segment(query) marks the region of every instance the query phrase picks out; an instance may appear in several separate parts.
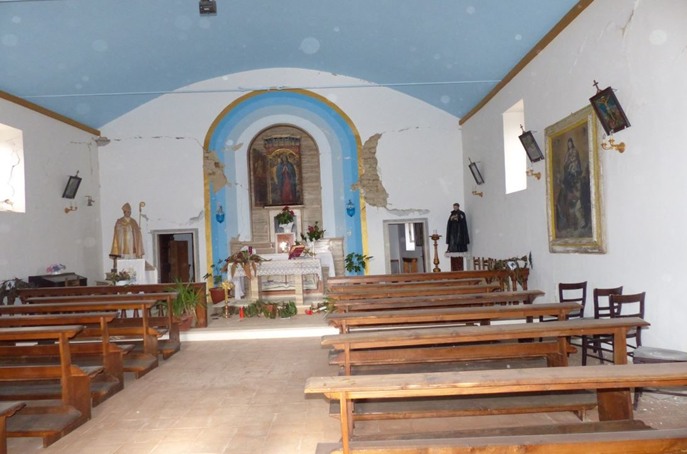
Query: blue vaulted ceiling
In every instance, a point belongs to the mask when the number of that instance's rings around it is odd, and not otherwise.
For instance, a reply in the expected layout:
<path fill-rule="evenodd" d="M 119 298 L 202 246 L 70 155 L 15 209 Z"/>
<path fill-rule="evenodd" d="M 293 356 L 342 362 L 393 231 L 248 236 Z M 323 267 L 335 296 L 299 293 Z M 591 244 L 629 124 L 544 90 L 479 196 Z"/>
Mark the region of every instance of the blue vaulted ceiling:
<path fill-rule="evenodd" d="M 156 97 L 198 81 L 243 71 L 267 68 L 303 68 L 354 77 L 396 89 L 460 117 L 476 105 L 578 1 L 574 0 L 217 0 L 217 16 L 200 16 L 197 0 L 0 0 L 0 89 L 96 128 Z"/>

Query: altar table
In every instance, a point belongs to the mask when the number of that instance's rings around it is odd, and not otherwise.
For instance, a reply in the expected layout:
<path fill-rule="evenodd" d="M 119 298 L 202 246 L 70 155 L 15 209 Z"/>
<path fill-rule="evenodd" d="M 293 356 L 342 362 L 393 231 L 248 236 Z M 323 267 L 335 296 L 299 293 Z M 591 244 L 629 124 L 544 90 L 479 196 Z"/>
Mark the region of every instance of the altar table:
<path fill-rule="evenodd" d="M 290 276 L 294 276 L 296 306 L 304 306 L 303 275 L 316 275 L 321 281 L 322 277 L 322 263 L 329 267 L 328 276 L 335 276 L 333 261 L 329 252 L 329 260 L 326 260 L 325 254 L 323 253 L 314 258 L 306 257 L 300 257 L 288 260 L 288 254 L 265 254 L 260 255 L 267 260 L 258 264 L 256 273 L 252 273 L 250 287 L 250 292 L 249 299 L 255 300 L 261 299 L 261 295 L 260 276 L 274 276 L 279 275 Z M 240 267 L 235 270 L 233 280 L 236 298 L 243 298 L 244 294 L 243 290 L 242 279 L 245 275 L 244 270 Z"/>

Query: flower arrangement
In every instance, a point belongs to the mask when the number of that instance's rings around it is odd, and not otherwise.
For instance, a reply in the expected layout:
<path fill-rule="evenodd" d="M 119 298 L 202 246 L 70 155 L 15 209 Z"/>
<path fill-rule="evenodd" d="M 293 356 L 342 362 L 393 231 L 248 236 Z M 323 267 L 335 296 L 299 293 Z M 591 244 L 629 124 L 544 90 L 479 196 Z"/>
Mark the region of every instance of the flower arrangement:
<path fill-rule="evenodd" d="M 320 228 L 317 220 L 314 225 L 309 225 L 305 234 L 301 233 L 301 238 L 304 240 L 314 241 L 322 239 L 324 236 L 325 230 Z"/>
<path fill-rule="evenodd" d="M 56 274 L 66 269 L 66 266 L 62 264 L 52 264 L 46 268 L 46 273 Z"/>
<path fill-rule="evenodd" d="M 223 270 L 224 272 L 229 268 L 232 279 L 238 266 L 239 267 L 240 265 L 244 272 L 249 279 L 252 278 L 252 273 L 257 271 L 258 263 L 268 260 L 254 253 L 252 247 L 245 247 L 240 250 L 226 259 L 226 264 Z"/>
<path fill-rule="evenodd" d="M 130 281 L 135 280 L 136 276 L 136 272 L 132 269 L 124 269 L 117 272 L 112 272 L 106 273 L 106 279 L 114 284 L 120 281 Z"/>
<path fill-rule="evenodd" d="M 279 225 L 280 224 L 287 224 L 293 222 L 295 214 L 293 210 L 291 210 L 288 206 L 284 206 L 282 210 L 275 217 Z"/>

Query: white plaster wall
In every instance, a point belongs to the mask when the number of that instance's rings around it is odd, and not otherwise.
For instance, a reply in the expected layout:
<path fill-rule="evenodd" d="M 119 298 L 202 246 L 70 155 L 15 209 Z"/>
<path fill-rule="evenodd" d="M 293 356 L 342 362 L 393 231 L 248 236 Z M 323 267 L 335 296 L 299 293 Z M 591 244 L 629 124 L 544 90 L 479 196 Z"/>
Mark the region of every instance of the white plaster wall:
<path fill-rule="evenodd" d="M 59 263 L 64 264 L 69 271 L 88 277 L 90 285 L 102 277 L 102 258 L 101 251 L 99 173 L 96 147 L 91 134 L 6 100 L 0 98 L 0 122 L 23 131 L 25 172 L 26 213 L 0 212 L 0 281 L 17 277 L 27 280 L 28 276 L 45 274 L 46 266 Z M 69 176 L 78 171 L 82 181 L 75 199 L 71 201 L 61 197 Z M 91 195 L 95 200 L 96 205 L 88 208 L 85 195 Z M 71 203 L 79 209 L 66 214 L 64 210 Z"/>
<path fill-rule="evenodd" d="M 591 288 L 624 285 L 626 293 L 647 292 L 646 318 L 653 324 L 644 336 L 644 344 L 687 349 L 687 332 L 682 328 L 687 317 L 682 279 L 687 273 L 687 247 L 683 227 L 687 222 L 683 199 L 687 186 L 682 174 L 687 165 L 685 142 L 687 59 L 687 3 L 681 0 L 616 0 L 595 2 L 483 109 L 463 125 L 464 154 L 482 162 L 486 184 L 479 188 L 485 192 L 484 198 L 470 197 L 467 209 L 471 216 L 473 241 L 476 255 L 504 257 L 532 252 L 534 264 L 530 288 L 541 288 L 547 292 L 546 300 L 556 300 L 556 283 L 588 280 L 589 289 L 587 315 L 592 315 Z M 607 254 L 551 254 L 548 249 L 545 175 L 540 182 L 528 177 L 528 190 L 505 196 L 503 182 L 501 113 L 520 99 L 524 99 L 526 128 L 535 131 L 535 138 L 544 150 L 546 128 L 588 104 L 588 100 L 594 93 L 593 80 L 599 81 L 601 89 L 611 85 L 633 126 L 615 135 L 615 140 L 625 142 L 628 147 L 623 155 L 613 151 L 600 151 L 607 246 Z M 545 172 L 546 163 L 533 164 L 535 171 Z"/>
<path fill-rule="evenodd" d="M 315 86 L 349 86 L 364 83 L 356 79 L 314 71 L 284 68 L 276 68 L 224 76 L 184 88 L 205 93 L 169 94 L 156 99 L 104 126 L 100 131 L 113 141 L 99 150 L 101 160 L 103 256 L 107 262 L 114 222 L 121 214 L 121 205 L 128 200 L 136 214 L 139 201 L 146 202 L 142 223 L 145 239 L 146 256 L 152 262 L 151 230 L 182 228 L 197 228 L 200 234 L 200 268 L 203 275 L 206 262 L 202 165 L 202 144 L 211 124 L 225 107 L 251 87 L 278 86 L 307 87 L 334 103 L 351 118 L 363 142 L 376 133 L 382 134 L 378 148 L 379 172 L 390 199 L 386 208 L 367 207 L 368 254 L 376 257 L 370 262 L 371 273 L 384 273 L 383 220 L 427 217 L 430 230 L 437 229 L 442 233 L 454 200 L 463 201 L 461 137 L 456 118 L 425 103 L 386 88 L 343 88 L 311 89 Z M 246 153 L 247 142 L 235 144 L 238 153 Z M 441 256 L 443 267 L 449 267 L 448 260 Z M 300 125 L 296 119 L 294 124 L 308 130 L 309 124 Z M 245 239 L 251 232 L 240 232 Z M 325 215 L 333 208 L 325 207 Z"/>

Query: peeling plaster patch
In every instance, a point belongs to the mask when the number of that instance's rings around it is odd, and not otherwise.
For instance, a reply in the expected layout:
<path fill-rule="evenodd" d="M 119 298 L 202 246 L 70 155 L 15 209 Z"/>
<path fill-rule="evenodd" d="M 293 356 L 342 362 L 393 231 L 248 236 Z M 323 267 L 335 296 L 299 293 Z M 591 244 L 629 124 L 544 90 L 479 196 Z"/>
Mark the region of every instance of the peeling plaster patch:
<path fill-rule="evenodd" d="M 204 159 L 203 166 L 204 172 L 210 182 L 213 186 L 214 191 L 217 192 L 223 187 L 228 184 L 224 170 L 224 164 L 220 162 L 219 158 L 215 152 L 209 152 L 204 154 Z"/>
<path fill-rule="evenodd" d="M 362 169 L 359 178 L 359 182 L 356 186 L 360 189 L 367 204 L 377 207 L 386 207 L 388 200 L 388 194 L 383 186 L 378 171 L 378 161 L 376 155 L 377 147 L 381 134 L 377 133 L 366 140 L 362 148 L 361 157 L 361 165 Z"/>
<path fill-rule="evenodd" d="M 654 30 L 650 33 L 649 38 L 649 40 L 652 45 L 662 45 L 666 43 L 667 41 L 667 33 L 663 30 Z"/>
<path fill-rule="evenodd" d="M 308 37 L 302 41 L 299 49 L 304 53 L 310 55 L 314 54 L 318 52 L 320 47 L 320 41 L 313 37 Z"/>

